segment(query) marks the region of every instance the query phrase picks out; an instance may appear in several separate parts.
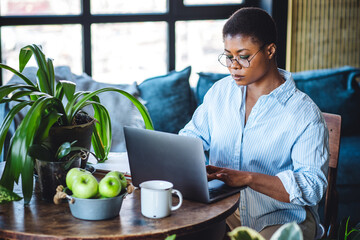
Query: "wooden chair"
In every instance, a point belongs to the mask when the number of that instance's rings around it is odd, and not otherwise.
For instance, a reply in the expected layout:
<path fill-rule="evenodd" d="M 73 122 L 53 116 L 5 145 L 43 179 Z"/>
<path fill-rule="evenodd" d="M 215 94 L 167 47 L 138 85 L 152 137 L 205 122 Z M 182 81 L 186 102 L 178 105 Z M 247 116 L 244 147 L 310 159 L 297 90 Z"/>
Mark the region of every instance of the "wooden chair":
<path fill-rule="evenodd" d="M 323 113 L 328 129 L 329 133 L 329 154 L 330 156 L 328 174 L 328 187 L 326 193 L 325 199 L 324 218 L 324 223 L 323 223 L 325 230 L 324 238 L 333 238 L 336 231 L 336 223 L 338 211 L 338 193 L 336 189 L 336 181 L 337 171 L 339 152 L 340 141 L 341 121 L 341 116 L 339 115 L 327 113 Z"/>

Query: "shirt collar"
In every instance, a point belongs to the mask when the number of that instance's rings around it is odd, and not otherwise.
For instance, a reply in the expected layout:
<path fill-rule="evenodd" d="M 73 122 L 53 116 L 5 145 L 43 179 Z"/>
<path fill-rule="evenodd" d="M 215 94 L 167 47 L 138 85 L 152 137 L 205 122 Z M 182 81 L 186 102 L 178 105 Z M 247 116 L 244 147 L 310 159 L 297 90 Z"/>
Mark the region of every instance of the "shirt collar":
<path fill-rule="evenodd" d="M 282 69 L 278 69 L 280 73 L 280 75 L 284 78 L 285 82 L 275 89 L 268 95 L 270 95 L 274 96 L 281 104 L 285 104 L 288 99 L 292 96 L 296 89 L 296 86 L 291 74 L 291 73 Z"/>

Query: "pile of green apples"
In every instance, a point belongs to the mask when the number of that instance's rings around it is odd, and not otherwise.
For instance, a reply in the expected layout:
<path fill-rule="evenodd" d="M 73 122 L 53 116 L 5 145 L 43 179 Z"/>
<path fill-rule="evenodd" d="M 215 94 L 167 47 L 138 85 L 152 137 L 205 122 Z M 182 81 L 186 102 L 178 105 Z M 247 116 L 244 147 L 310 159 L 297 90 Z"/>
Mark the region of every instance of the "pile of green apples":
<path fill-rule="evenodd" d="M 117 171 L 111 171 L 104 176 L 99 182 L 92 174 L 92 173 L 84 169 L 80 168 L 73 168 L 69 170 L 66 176 L 66 184 L 68 189 L 72 191 L 74 197 L 87 199 L 90 198 L 109 198 L 118 196 L 122 192 L 126 191 L 127 181 L 125 177 L 121 172 Z"/>

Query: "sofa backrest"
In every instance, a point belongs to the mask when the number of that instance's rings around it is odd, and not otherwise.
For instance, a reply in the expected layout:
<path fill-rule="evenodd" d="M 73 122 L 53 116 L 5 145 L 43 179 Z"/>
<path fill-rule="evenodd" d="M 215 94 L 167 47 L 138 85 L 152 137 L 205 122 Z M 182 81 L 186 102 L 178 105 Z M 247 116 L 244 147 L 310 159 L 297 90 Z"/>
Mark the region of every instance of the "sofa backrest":
<path fill-rule="evenodd" d="M 360 77 L 360 69 L 348 66 L 343 67 L 330 69 L 315 70 L 299 72 L 292 74 L 295 82 L 298 89 L 306 93 L 318 106 L 322 112 L 338 114 L 342 116 L 342 135 L 351 135 L 360 133 L 360 85 L 355 78 Z M 228 75 L 229 74 L 207 73 L 199 73 L 199 79 L 195 94 L 199 104 L 202 103 L 203 98 L 207 91 L 215 82 Z"/>
<path fill-rule="evenodd" d="M 342 135 L 351 135 L 360 133 L 360 89 L 359 84 L 356 80 L 356 77 L 360 77 L 360 69 L 347 66 L 330 69 L 315 70 L 293 73 L 293 77 L 298 88 L 302 91 L 309 95 L 309 96 L 318 106 L 322 112 L 338 114 L 342 116 Z"/>

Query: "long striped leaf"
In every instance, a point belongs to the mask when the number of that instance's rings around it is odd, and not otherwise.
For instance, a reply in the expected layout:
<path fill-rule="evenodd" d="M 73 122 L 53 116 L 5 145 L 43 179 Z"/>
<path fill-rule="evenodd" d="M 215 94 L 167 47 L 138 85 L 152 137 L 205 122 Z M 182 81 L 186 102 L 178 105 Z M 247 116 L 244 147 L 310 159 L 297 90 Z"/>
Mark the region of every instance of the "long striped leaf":
<path fill-rule="evenodd" d="M 96 134 L 100 139 L 95 138 L 93 133 L 92 141 L 93 147 L 96 154 L 101 160 L 106 160 L 110 151 L 111 147 L 112 137 L 111 122 L 109 113 L 106 108 L 102 105 L 101 106 L 100 101 L 98 97 L 96 95 L 96 101 L 97 103 L 92 104 L 94 111 L 94 118 L 98 121 L 95 125 L 94 133 L 95 132 L 97 133 Z M 100 141 L 101 142 L 97 142 L 95 141 Z"/>
<path fill-rule="evenodd" d="M 52 108 L 46 115 L 42 117 L 41 124 L 38 129 L 34 140 L 35 143 L 40 143 L 45 139 L 48 137 L 49 131 L 50 129 L 57 121 L 62 115 L 56 109 Z"/>
<path fill-rule="evenodd" d="M 153 124 L 150 116 L 147 110 L 144 105 L 139 102 L 135 97 L 127 92 L 120 89 L 109 87 L 110 88 L 105 88 L 94 91 L 85 96 L 76 103 L 73 108 L 73 112 L 75 113 L 81 109 L 82 104 L 90 99 L 94 96 L 104 92 L 111 91 L 117 92 L 124 95 L 125 96 L 135 105 L 141 114 L 143 118 L 145 125 L 146 129 L 150 129 L 153 130 Z"/>
<path fill-rule="evenodd" d="M 69 102 L 73 100 L 75 92 L 76 86 L 76 84 L 70 81 L 61 80 L 60 82 L 65 94 L 65 95 Z"/>
<path fill-rule="evenodd" d="M 76 109 L 78 110 L 76 111 L 74 107 L 74 106 L 79 98 L 84 95 L 88 94 L 88 92 L 83 91 L 79 91 L 74 94 L 74 96 L 70 102 L 69 100 L 65 108 L 65 110 L 68 124 L 69 123 L 71 123 L 71 121 L 77 112 L 83 108 Z"/>
<path fill-rule="evenodd" d="M 28 89 L 32 91 L 37 91 L 37 89 L 32 86 L 24 85 L 7 85 L 5 86 L 1 86 L 0 89 L 0 100 L 2 100 L 2 99 L 15 91 L 19 90 L 20 89 Z"/>
<path fill-rule="evenodd" d="M 98 158 L 102 161 L 106 160 L 110 151 L 112 139 L 111 123 L 110 116 L 106 108 L 101 104 L 98 96 L 94 96 L 90 99 L 94 101 L 87 101 L 82 104 L 80 109 L 81 109 L 91 104 L 94 110 L 94 118 L 97 120 L 92 137 L 92 144 L 95 153 Z"/>
<path fill-rule="evenodd" d="M 61 82 L 58 82 L 56 86 L 55 98 L 62 100 L 64 95 L 64 92 Z"/>
<path fill-rule="evenodd" d="M 17 113 L 26 106 L 29 105 L 29 102 L 23 102 L 21 103 L 20 103 L 11 108 L 9 112 L 4 119 L 0 127 L 0 146 L 2 146 L 3 146 L 6 136 L 12 121 Z M 0 149 L 0 155 L 2 151 L 2 147 Z"/>
<path fill-rule="evenodd" d="M 21 49 L 19 55 L 19 71 L 22 72 L 30 59 L 32 57 L 33 53 L 30 49 Z"/>
<path fill-rule="evenodd" d="M 39 46 L 35 44 L 31 44 L 33 45 L 28 45 L 22 48 L 21 51 L 32 51 L 38 66 L 37 77 L 38 77 L 37 82 L 40 90 L 53 96 L 54 95 L 54 91 L 55 85 L 51 81 L 50 72 L 49 74 L 48 67 L 48 63 L 46 59 L 44 54 Z"/>
<path fill-rule="evenodd" d="M 48 83 L 49 87 L 51 91 L 51 95 L 54 96 L 55 96 L 55 86 L 56 88 L 55 79 L 55 73 L 54 71 L 53 60 L 49 58 L 47 59 L 47 63 Z"/>
<path fill-rule="evenodd" d="M 43 123 L 39 120 L 44 113 L 45 109 L 47 109 L 48 105 L 52 106 L 54 99 L 46 97 L 40 97 L 32 106 L 14 134 L 9 149 L 9 155 L 7 159 L 2 177 L 0 181 L 0 184 L 12 191 L 15 182 L 18 182 L 21 173 L 23 195 L 26 205 L 31 199 L 33 187 L 33 164 L 34 159 L 27 155 L 29 148 L 33 143 L 35 137 L 40 125 Z"/>
<path fill-rule="evenodd" d="M 36 87 L 34 83 L 21 73 L 14 69 L 9 66 L 5 65 L 0 63 L 0 68 L 2 68 L 7 70 L 13 73 L 22 79 L 29 85 L 35 87 Z"/>

